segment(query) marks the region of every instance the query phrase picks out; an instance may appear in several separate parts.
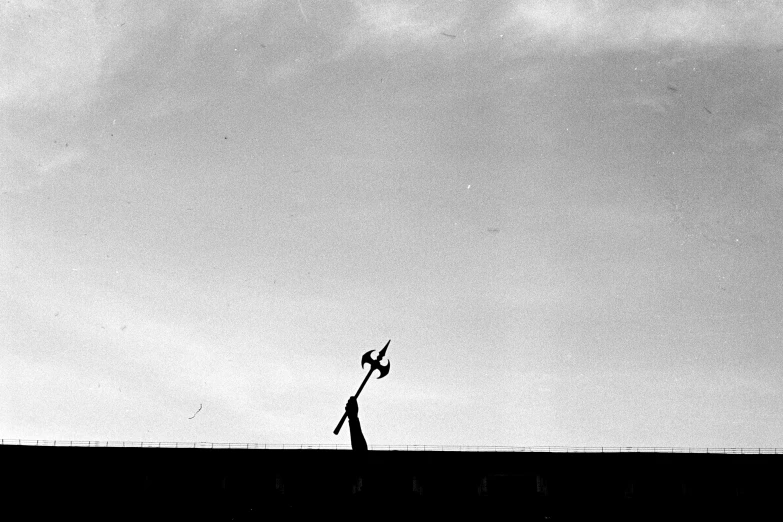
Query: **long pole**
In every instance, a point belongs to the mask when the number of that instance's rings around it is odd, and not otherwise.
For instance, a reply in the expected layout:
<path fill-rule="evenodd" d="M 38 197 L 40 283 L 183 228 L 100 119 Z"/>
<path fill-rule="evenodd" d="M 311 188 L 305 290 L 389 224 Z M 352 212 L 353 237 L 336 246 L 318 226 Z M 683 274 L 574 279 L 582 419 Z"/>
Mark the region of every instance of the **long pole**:
<path fill-rule="evenodd" d="M 371 368 L 361 384 L 354 397 L 358 399 L 359 396 L 366 383 L 368 382 L 370 376 L 375 368 Z M 333 433 L 336 435 L 339 433 L 344 423 L 347 418 L 347 411 L 346 411 L 339 422 Z"/>

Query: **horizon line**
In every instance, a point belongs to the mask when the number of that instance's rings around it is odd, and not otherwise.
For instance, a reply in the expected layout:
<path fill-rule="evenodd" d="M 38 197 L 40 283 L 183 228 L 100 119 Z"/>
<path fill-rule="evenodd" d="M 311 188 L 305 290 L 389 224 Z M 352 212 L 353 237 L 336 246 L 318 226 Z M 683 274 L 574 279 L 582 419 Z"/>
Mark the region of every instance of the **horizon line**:
<path fill-rule="evenodd" d="M 667 446 L 511 446 L 471 445 L 402 444 L 398 445 L 369 445 L 369 450 L 380 451 L 431 451 L 476 452 L 595 453 L 681 453 L 714 454 L 783 454 L 783 448 L 769 447 L 689 447 Z M 351 444 L 305 444 L 189 442 L 108 441 L 69 441 L 45 439 L 0 439 L 0 445 L 8 446 L 71 447 L 156 448 L 199 449 L 251 449 L 284 450 L 351 450 Z"/>

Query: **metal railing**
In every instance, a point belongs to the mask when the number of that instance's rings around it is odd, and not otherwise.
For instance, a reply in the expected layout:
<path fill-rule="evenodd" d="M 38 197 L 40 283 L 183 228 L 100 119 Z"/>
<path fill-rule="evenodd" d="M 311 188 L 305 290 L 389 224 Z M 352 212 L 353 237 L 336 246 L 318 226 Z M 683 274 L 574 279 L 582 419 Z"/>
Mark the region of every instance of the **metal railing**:
<path fill-rule="evenodd" d="M 610 447 L 534 446 L 473 446 L 451 445 L 370 445 L 370 449 L 376 451 L 437 451 L 460 452 L 532 452 L 555 453 L 681 453 L 714 454 L 783 454 L 783 448 L 717 448 L 667 447 Z M 37 439 L 0 439 L 0 445 L 42 446 L 57 447 L 102 447 L 155 448 L 226 449 L 327 450 L 350 450 L 351 446 L 347 444 L 281 444 L 245 443 L 185 442 L 150 442 L 128 441 L 65 441 Z"/>

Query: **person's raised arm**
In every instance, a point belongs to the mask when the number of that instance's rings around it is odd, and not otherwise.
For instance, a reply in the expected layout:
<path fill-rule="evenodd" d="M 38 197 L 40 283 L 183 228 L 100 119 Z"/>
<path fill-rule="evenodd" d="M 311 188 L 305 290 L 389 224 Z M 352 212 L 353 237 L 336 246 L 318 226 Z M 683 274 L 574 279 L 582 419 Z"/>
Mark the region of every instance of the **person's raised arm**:
<path fill-rule="evenodd" d="M 350 427 L 351 441 L 352 449 L 356 451 L 367 451 L 368 447 L 366 441 L 362 432 L 360 422 L 358 416 L 358 404 L 356 398 L 352 396 L 348 401 L 345 408 L 347 413 Z"/>

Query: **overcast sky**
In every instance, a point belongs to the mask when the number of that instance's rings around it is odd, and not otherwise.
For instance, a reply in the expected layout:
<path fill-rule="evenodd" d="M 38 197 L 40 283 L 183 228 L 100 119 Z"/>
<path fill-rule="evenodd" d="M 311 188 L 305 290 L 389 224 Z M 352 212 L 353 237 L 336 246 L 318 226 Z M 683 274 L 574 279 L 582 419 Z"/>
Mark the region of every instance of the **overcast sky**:
<path fill-rule="evenodd" d="M 367 384 L 358 404 L 369 444 L 783 447 L 783 8 L 779 2 L 611 0 L 440 2 L 290 0 L 273 2 L 41 1 L 4 2 L 0 15 L 0 438 L 287 443 L 349 443 L 348 431 L 331 434 L 362 378 L 361 355 L 390 341 L 390 375 Z"/>

